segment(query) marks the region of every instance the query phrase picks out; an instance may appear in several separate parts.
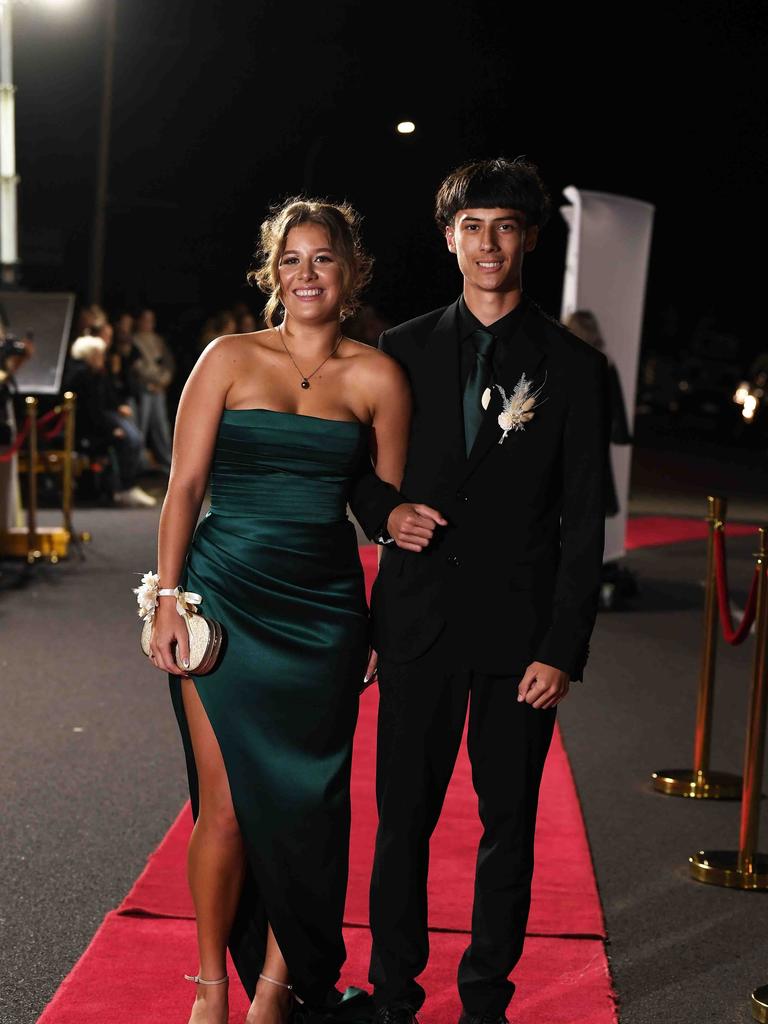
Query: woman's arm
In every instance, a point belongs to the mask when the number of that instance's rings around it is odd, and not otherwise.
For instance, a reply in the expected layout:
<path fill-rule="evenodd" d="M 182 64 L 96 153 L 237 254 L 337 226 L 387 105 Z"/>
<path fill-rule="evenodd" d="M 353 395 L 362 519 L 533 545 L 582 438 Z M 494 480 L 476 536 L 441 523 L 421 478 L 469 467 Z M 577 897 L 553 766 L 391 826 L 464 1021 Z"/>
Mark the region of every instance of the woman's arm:
<path fill-rule="evenodd" d="M 411 410 L 412 406 L 410 386 L 404 372 L 393 359 L 387 357 L 377 367 L 377 384 L 371 436 L 371 452 L 376 476 L 399 489 L 404 475 L 410 431 Z M 417 553 L 425 549 L 431 543 L 436 525 L 446 526 L 446 521 L 440 512 L 422 503 L 403 502 L 390 510 L 386 524 L 389 534 L 401 549 Z"/>
<path fill-rule="evenodd" d="M 399 489 L 404 473 L 410 429 L 412 403 L 409 385 L 404 373 L 394 361 L 386 357 L 377 357 L 376 362 L 376 387 L 373 399 L 371 430 L 371 456 L 376 473 L 379 478 Z"/>
<path fill-rule="evenodd" d="M 179 583 L 187 552 L 205 494 L 219 423 L 233 375 L 235 359 L 230 339 L 220 339 L 208 347 L 196 364 L 183 390 L 179 404 L 174 433 L 172 464 L 167 493 L 162 508 L 158 537 L 158 570 L 161 588 L 175 588 Z M 184 675 L 176 664 L 173 652 L 174 643 L 178 643 L 182 660 L 188 659 L 188 639 L 186 629 L 176 611 L 174 597 L 160 597 L 151 645 L 155 666 L 165 671 Z"/>

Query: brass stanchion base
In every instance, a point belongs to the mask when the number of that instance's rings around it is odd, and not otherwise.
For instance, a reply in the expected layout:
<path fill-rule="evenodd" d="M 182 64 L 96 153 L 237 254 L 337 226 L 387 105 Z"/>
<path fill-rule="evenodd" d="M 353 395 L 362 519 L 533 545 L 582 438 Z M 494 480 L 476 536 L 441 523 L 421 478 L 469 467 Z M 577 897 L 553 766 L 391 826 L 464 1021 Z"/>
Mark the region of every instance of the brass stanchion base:
<path fill-rule="evenodd" d="M 698 772 L 691 770 L 662 770 L 652 773 L 652 784 L 655 790 L 663 794 L 699 799 L 739 799 L 742 794 L 742 777 L 728 773 L 711 771 L 706 772 Z"/>
<path fill-rule="evenodd" d="M 36 531 L 36 548 L 31 559 L 28 550 L 28 532 L 26 527 L 14 527 L 9 530 L 0 533 L 0 556 L 15 558 L 26 558 L 33 561 L 37 558 L 45 558 L 55 563 L 61 558 L 67 557 L 71 536 L 69 532 L 61 527 L 39 527 Z"/>
<path fill-rule="evenodd" d="M 762 1024 L 768 1024 L 768 985 L 763 985 L 757 989 L 752 993 L 751 1000 L 752 1015 L 754 1019 Z"/>
<path fill-rule="evenodd" d="M 704 883 L 745 890 L 760 891 L 768 890 L 768 857 L 762 854 L 756 854 L 751 866 L 751 870 L 747 870 L 739 866 L 739 853 L 735 851 L 700 851 L 689 858 L 691 876 L 696 880 Z"/>

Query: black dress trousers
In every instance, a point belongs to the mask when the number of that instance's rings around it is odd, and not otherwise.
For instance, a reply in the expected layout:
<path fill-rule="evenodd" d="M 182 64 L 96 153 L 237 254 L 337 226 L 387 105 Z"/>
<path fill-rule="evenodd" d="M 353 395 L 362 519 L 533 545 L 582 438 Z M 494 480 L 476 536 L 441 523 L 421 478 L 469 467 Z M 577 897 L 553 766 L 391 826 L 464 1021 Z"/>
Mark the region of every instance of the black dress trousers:
<path fill-rule="evenodd" d="M 371 888 L 370 915 L 373 943 L 370 975 L 376 1006 L 405 1003 L 417 1011 L 426 995 L 416 980 L 428 961 L 427 882 L 430 837 L 437 823 L 456 758 L 469 705 L 468 749 L 483 831 L 476 864 L 471 940 L 458 967 L 458 985 L 463 1006 L 470 1014 L 495 1017 L 504 1013 L 515 989 L 507 977 L 521 956 L 530 903 L 534 837 L 539 785 L 556 718 L 556 710 L 542 711 L 516 700 L 520 676 L 488 675 L 456 667 L 444 633 L 424 655 L 403 665 L 381 658 L 379 665 L 380 710 L 378 727 L 377 790 L 379 821 Z"/>

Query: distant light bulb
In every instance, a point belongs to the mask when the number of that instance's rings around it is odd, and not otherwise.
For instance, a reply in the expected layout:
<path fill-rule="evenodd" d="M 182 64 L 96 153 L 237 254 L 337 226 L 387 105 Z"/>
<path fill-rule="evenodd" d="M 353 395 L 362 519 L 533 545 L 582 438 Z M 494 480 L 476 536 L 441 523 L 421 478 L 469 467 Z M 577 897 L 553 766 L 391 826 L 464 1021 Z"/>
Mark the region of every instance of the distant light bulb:
<path fill-rule="evenodd" d="M 402 121 L 397 124 L 397 132 L 401 134 L 410 134 L 414 133 L 416 127 L 414 122 L 410 121 Z"/>

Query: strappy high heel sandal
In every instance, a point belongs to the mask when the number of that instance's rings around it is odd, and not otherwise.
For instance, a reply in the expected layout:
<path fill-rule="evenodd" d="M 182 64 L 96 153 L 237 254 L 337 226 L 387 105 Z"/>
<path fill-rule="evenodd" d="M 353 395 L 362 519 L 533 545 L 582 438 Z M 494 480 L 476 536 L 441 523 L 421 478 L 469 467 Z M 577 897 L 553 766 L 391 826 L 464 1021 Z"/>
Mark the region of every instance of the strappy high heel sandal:
<path fill-rule="evenodd" d="M 184 977 L 187 981 L 207 986 L 214 986 L 226 983 L 229 979 L 227 975 L 220 979 L 214 980 L 209 980 L 203 979 L 200 975 L 190 976 L 185 974 Z"/>
<path fill-rule="evenodd" d="M 293 1001 L 289 1007 L 287 1019 L 288 1024 L 295 1024 L 297 1017 L 296 1009 L 297 1005 L 303 1006 L 304 1002 L 296 993 L 292 984 L 283 982 L 261 973 L 258 978 L 269 983 L 287 990 L 293 995 Z"/>
<path fill-rule="evenodd" d="M 295 992 L 292 984 L 282 982 L 261 973 L 259 975 L 259 979 L 263 980 L 292 992 L 296 1002 L 303 1005 L 303 1001 Z"/>

